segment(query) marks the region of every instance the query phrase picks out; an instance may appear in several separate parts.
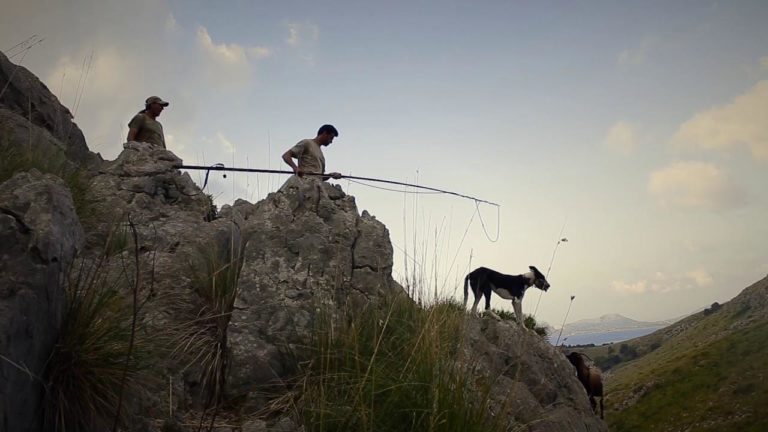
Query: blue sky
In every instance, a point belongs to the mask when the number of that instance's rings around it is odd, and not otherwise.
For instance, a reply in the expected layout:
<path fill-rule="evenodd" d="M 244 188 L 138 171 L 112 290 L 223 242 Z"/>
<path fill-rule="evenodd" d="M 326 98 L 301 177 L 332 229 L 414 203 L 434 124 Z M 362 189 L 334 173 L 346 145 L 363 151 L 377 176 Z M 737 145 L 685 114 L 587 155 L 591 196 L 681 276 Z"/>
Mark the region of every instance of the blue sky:
<path fill-rule="evenodd" d="M 65 105 L 73 108 L 79 79 L 86 78 L 75 120 L 84 131 L 90 147 L 110 160 L 118 155 L 127 130 L 126 124 L 148 95 L 158 94 L 172 103 L 161 116 L 170 148 L 186 162 L 284 169 L 279 155 L 302 138 L 310 138 L 322 123 L 334 123 L 341 135 L 325 152 L 329 170 L 360 176 L 415 182 L 471 195 L 502 204 L 499 220 L 493 208 L 479 207 L 491 237 L 501 234 L 495 243 L 487 240 L 472 202 L 448 196 L 404 195 L 340 181 L 345 190 L 389 228 L 396 252 L 396 274 L 416 272 L 423 289 L 432 293 L 436 282 L 440 295 L 460 295 L 458 280 L 472 267 L 483 265 L 516 275 L 532 265 L 547 269 L 563 225 L 569 242 L 560 244 L 550 276 L 552 289 L 542 297 L 537 318 L 559 326 L 572 295 L 577 295 L 567 321 L 617 312 L 642 321 L 672 318 L 730 298 L 768 272 L 768 58 L 768 2 L 693 2 L 408 2 L 98 1 L 45 2 L 11 0 L 0 19 L 0 49 L 4 50 L 35 34 L 46 40 L 13 58 L 40 76 Z M 209 186 L 221 205 L 242 197 L 254 202 L 280 186 L 285 177 L 238 174 L 214 178 Z M 540 293 L 527 296 L 523 310 L 533 311 Z M 93 53 L 93 66 L 84 69 L 82 60 Z"/>

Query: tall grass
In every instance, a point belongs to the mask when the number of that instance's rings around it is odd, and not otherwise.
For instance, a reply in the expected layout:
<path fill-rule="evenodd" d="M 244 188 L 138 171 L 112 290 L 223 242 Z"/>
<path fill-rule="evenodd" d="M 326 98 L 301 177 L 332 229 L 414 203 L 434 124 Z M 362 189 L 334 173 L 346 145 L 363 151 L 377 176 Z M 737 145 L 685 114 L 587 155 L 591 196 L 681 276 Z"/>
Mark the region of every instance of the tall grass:
<path fill-rule="evenodd" d="M 333 431 L 499 431 L 506 430 L 505 419 L 495 419 L 489 413 L 489 388 L 475 388 L 471 365 L 474 359 L 470 358 L 464 341 L 465 314 L 461 305 L 446 301 L 422 309 L 405 295 L 399 295 L 368 305 L 363 311 L 338 315 L 322 312 L 318 317 L 317 339 L 313 349 L 312 360 L 304 364 L 303 388 L 297 404 L 307 430 L 328 432 Z"/>
<path fill-rule="evenodd" d="M 169 309 L 178 323 L 170 331 L 174 347 L 173 355 L 184 362 L 184 369 L 190 369 L 199 372 L 200 392 L 206 409 L 219 404 L 223 399 L 229 363 L 229 352 L 227 331 L 238 290 L 238 282 L 241 266 L 241 247 L 231 243 L 230 250 L 223 250 L 219 247 L 200 246 L 190 263 L 190 271 L 192 287 L 195 295 L 184 295 L 174 296 L 168 299 Z"/>
<path fill-rule="evenodd" d="M 119 407 L 124 392 L 139 392 L 144 377 L 143 372 L 149 367 L 152 348 L 142 326 L 137 324 L 137 312 L 123 291 L 132 284 L 125 273 L 126 265 L 116 265 L 117 256 L 104 256 L 96 260 L 80 259 L 66 277 L 66 303 L 58 339 L 47 365 L 44 376 L 45 394 L 44 414 L 45 430 L 62 431 L 106 431 L 115 422 L 126 424 L 126 415 L 120 413 Z"/>

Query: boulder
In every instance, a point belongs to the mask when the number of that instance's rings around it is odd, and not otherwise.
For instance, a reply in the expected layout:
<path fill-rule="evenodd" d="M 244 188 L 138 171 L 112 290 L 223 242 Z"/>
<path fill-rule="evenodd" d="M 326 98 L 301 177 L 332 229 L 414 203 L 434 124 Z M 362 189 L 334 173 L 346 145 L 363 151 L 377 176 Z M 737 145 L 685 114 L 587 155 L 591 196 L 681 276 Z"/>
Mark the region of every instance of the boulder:
<path fill-rule="evenodd" d="M 4 356 L 0 360 L 0 431 L 37 430 L 43 390 L 41 377 L 57 337 L 64 308 L 65 292 L 62 281 L 77 252 L 84 245 L 84 234 L 76 215 L 69 191 L 59 178 L 34 171 L 20 173 L 0 185 L 0 354 Z"/>
<path fill-rule="evenodd" d="M 230 324 L 229 337 L 232 359 L 229 383 L 231 391 L 236 394 L 259 392 L 263 387 L 270 387 L 289 377 L 294 370 L 293 349 L 309 342 L 314 330 L 316 313 L 321 309 L 355 308 L 384 295 L 404 291 L 392 277 L 392 249 L 387 228 L 366 212 L 359 214 L 353 197 L 345 194 L 340 187 L 324 182 L 291 176 L 279 190 L 251 208 L 241 201 L 235 208 L 246 209 L 245 235 L 248 239 L 235 307 Z"/>

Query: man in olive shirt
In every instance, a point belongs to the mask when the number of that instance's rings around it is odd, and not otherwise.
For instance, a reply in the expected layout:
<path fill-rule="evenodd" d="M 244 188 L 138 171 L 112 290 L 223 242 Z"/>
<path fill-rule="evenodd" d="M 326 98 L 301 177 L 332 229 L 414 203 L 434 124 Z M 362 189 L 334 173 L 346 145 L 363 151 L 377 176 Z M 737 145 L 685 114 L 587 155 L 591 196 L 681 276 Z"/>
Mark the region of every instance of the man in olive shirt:
<path fill-rule="evenodd" d="M 156 96 L 151 96 L 145 100 L 145 109 L 136 114 L 129 123 L 129 129 L 127 141 L 136 141 L 148 143 L 166 149 L 163 130 L 161 123 L 156 119 L 169 103 Z"/>
<path fill-rule="evenodd" d="M 326 124 L 320 127 L 314 139 L 304 139 L 283 154 L 282 158 L 292 169 L 295 174 L 301 177 L 306 173 L 325 174 L 325 159 L 321 147 L 330 145 L 334 138 L 338 136 L 338 132 L 334 126 Z M 337 172 L 332 172 L 327 175 L 321 176 L 324 180 L 330 177 L 338 179 L 343 176 Z M 293 158 L 298 159 L 298 165 L 294 163 Z"/>

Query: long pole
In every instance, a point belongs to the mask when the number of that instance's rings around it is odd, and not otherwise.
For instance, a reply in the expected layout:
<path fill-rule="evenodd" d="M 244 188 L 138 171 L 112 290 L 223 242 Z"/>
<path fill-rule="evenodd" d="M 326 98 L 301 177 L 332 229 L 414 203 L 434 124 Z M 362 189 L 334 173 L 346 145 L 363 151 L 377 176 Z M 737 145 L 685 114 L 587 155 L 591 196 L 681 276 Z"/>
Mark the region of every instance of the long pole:
<path fill-rule="evenodd" d="M 571 306 L 575 297 L 574 295 L 571 295 L 570 299 L 569 306 L 566 313 L 555 345 L 557 347 L 559 344 L 560 338 L 562 335 L 569 312 L 570 312 Z"/>

